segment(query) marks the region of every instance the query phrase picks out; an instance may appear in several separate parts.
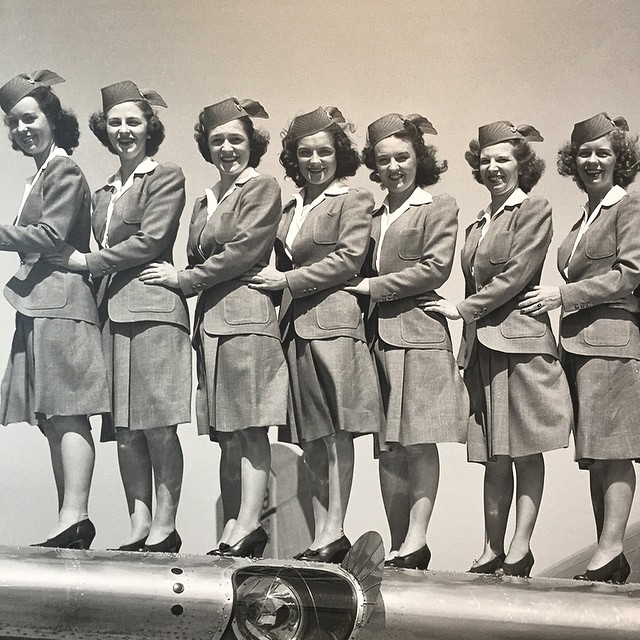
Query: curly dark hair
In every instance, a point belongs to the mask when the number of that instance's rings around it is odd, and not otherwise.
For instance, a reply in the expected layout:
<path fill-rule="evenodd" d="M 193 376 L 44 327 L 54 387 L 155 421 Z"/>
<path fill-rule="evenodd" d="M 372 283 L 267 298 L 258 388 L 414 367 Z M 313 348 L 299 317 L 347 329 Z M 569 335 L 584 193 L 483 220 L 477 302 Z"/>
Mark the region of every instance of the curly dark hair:
<path fill-rule="evenodd" d="M 638 171 L 638 163 L 640 159 L 640 149 L 638 145 L 638 136 L 629 134 L 616 128 L 607 135 L 611 143 L 612 149 L 616 157 L 616 163 L 614 169 L 614 184 L 624 188 L 633 182 Z M 557 164 L 558 173 L 563 176 L 570 176 L 582 191 L 585 191 L 585 186 L 578 173 L 576 160 L 580 146 L 567 141 L 558 151 Z"/>
<path fill-rule="evenodd" d="M 151 106 L 147 101 L 142 100 L 138 101 L 133 101 L 141 110 L 147 122 L 147 137 L 145 149 L 146 156 L 154 156 L 158 151 L 161 144 L 165 138 L 165 131 L 164 126 L 160 119 Z M 116 154 L 115 150 L 108 139 L 106 114 L 101 110 L 90 115 L 89 126 L 91 130 L 101 143 L 108 148 L 111 153 Z"/>
<path fill-rule="evenodd" d="M 53 139 L 56 145 L 65 150 L 70 156 L 78 145 L 80 135 L 78 121 L 74 113 L 69 110 L 63 109 L 59 99 L 48 86 L 39 86 L 27 95 L 35 99 L 46 118 L 52 130 Z M 13 140 L 13 136 L 9 132 L 9 137 L 13 149 L 27 155 Z M 5 116 L 5 124 L 9 127 L 9 117 Z"/>
<path fill-rule="evenodd" d="M 417 186 L 423 187 L 435 184 L 439 181 L 441 174 L 447 170 L 448 164 L 446 160 L 441 163 L 437 162 L 435 147 L 424 142 L 423 133 L 412 121 L 404 120 L 404 132 L 397 133 L 393 136 L 411 143 L 415 152 L 417 161 L 417 169 L 415 182 Z M 376 168 L 374 148 L 367 142 L 362 152 L 363 160 L 366 167 L 372 170 L 369 178 L 373 181 L 380 184 L 381 180 Z"/>
<path fill-rule="evenodd" d="M 520 139 L 505 141 L 510 143 L 513 147 L 513 155 L 518 164 L 519 178 L 518 185 L 525 193 L 529 193 L 539 180 L 543 174 L 546 164 L 544 160 L 538 157 L 528 142 Z M 480 175 L 479 166 L 480 154 L 481 150 L 478 141 L 475 139 L 469 143 L 469 150 L 465 152 L 465 159 L 472 169 L 472 174 L 478 183 L 484 184 Z"/>
<path fill-rule="evenodd" d="M 244 130 L 249 140 L 250 148 L 250 153 L 248 166 L 256 168 L 259 164 L 268 147 L 270 137 L 267 131 L 260 129 L 256 129 L 250 117 L 244 116 L 238 119 L 243 125 Z M 201 154 L 207 163 L 213 163 L 208 141 L 208 132 L 203 122 L 204 116 L 204 109 L 199 113 L 199 120 L 194 126 L 194 138 Z"/>
<path fill-rule="evenodd" d="M 323 130 L 331 134 L 336 153 L 336 171 L 334 179 L 339 179 L 350 176 L 354 176 L 361 164 L 360 156 L 353 142 L 340 126 L 332 124 L 329 128 Z M 292 179 L 297 187 L 303 187 L 306 183 L 306 179 L 300 174 L 297 158 L 297 149 L 299 140 L 290 140 L 285 130 L 282 134 L 282 144 L 283 148 L 279 158 L 281 164 L 285 169 L 286 176 Z"/>

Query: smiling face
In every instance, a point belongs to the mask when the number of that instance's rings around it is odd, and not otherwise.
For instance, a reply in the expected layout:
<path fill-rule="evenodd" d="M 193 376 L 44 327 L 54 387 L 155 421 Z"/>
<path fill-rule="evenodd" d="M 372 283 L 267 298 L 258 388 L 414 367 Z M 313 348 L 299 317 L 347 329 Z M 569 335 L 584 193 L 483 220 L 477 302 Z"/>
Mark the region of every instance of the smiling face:
<path fill-rule="evenodd" d="M 222 178 L 236 179 L 248 166 L 250 158 L 250 140 L 243 124 L 238 118 L 227 123 L 218 126 L 210 130 L 207 135 L 208 144 L 212 161 L 218 170 Z"/>
<path fill-rule="evenodd" d="M 479 159 L 479 171 L 482 182 L 491 193 L 492 201 L 500 200 L 504 202 L 519 185 L 519 173 L 518 162 L 513 154 L 513 145 L 509 142 L 501 142 L 481 149 Z"/>
<path fill-rule="evenodd" d="M 316 187 L 326 187 L 334 180 L 337 169 L 337 159 L 333 136 L 325 130 L 315 134 L 301 138 L 297 146 L 296 155 L 300 173 L 307 183 Z"/>
<path fill-rule="evenodd" d="M 603 198 L 614 185 L 614 175 L 617 159 L 610 138 L 605 135 L 595 140 L 584 143 L 578 150 L 576 157 L 576 165 L 578 173 L 588 195 Z"/>
<path fill-rule="evenodd" d="M 376 170 L 384 187 L 392 194 L 399 194 L 415 187 L 417 167 L 417 159 L 415 151 L 411 142 L 391 135 L 376 144 L 374 150 Z"/>
<path fill-rule="evenodd" d="M 139 106 L 134 102 L 126 102 L 113 106 L 106 115 L 106 129 L 110 145 L 115 150 L 121 161 L 137 165 L 145 158 L 148 126 L 147 118 Z"/>
<path fill-rule="evenodd" d="M 53 130 L 46 116 L 40 108 L 37 100 L 30 96 L 26 96 L 15 105 L 7 115 L 5 121 L 10 130 L 11 136 L 16 145 L 27 155 L 34 157 L 38 166 L 45 160 L 51 148 L 53 141 Z"/>

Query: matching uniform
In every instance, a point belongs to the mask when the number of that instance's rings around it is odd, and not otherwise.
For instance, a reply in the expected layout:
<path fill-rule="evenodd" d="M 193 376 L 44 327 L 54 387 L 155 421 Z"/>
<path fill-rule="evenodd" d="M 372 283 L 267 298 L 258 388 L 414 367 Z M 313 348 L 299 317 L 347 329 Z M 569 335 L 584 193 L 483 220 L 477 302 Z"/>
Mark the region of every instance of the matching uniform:
<path fill-rule="evenodd" d="M 342 430 L 356 434 L 379 432 L 381 417 L 381 404 L 374 366 L 367 347 L 361 310 L 356 297 L 343 288 L 358 275 L 364 262 L 371 233 L 373 201 L 372 195 L 364 189 L 352 189 L 335 180 L 317 199 L 305 206 L 302 191 L 284 209 L 275 244 L 277 264 L 280 271 L 285 271 L 288 287 L 283 294 L 280 311 L 280 321 L 290 374 L 293 405 L 288 432 L 280 437 L 296 442 L 317 440 Z"/>
<path fill-rule="evenodd" d="M 269 294 L 249 288 L 248 284 L 238 279 L 250 270 L 263 267 L 268 264 L 281 215 L 280 189 L 275 178 L 259 174 L 254 168 L 246 168 L 225 195 L 209 190 L 195 202 L 190 228 L 188 246 L 189 268 L 180 272 L 179 281 L 185 295 L 198 294 L 193 342 L 197 353 L 198 387 L 196 395 L 198 431 L 216 440 L 216 433 L 286 424 L 288 401 L 288 377 L 274 305 Z"/>
<path fill-rule="evenodd" d="M 522 190 L 517 189 L 492 216 L 489 209 L 480 212 L 477 222 L 468 227 L 461 258 L 465 279 L 466 299 L 457 306 L 465 324 L 458 364 L 465 368 L 465 379 L 469 392 L 472 412 L 468 435 L 468 456 L 470 461 L 485 462 L 499 455 L 519 457 L 567 446 L 572 425 L 572 408 L 567 382 L 559 361 L 556 344 L 547 314 L 532 317 L 521 313 L 517 307 L 521 295 L 539 283 L 546 253 L 552 238 L 551 206 L 544 198 L 526 195 Z"/>
<path fill-rule="evenodd" d="M 93 197 L 93 231 L 101 251 L 87 254 L 86 261 L 93 278 L 102 278 L 98 300 L 103 321 L 103 346 L 111 378 L 113 413 L 103 421 L 103 440 L 115 439 L 114 428 L 145 429 L 169 426 L 190 421 L 191 391 L 191 354 L 188 312 L 185 299 L 181 292 L 160 286 L 146 285 L 139 280 L 139 275 L 151 262 L 173 262 L 172 254 L 180 218 L 185 202 L 184 175 L 177 165 L 167 163 L 159 164 L 151 158 L 145 158 L 123 185 L 117 173 Z"/>
<path fill-rule="evenodd" d="M 465 442 L 469 412 L 468 396 L 452 353 L 452 344 L 446 320 L 439 314 L 423 312 L 419 304 L 440 298 L 436 291 L 449 277 L 453 261 L 458 225 L 457 220 L 458 208 L 454 199 L 447 195 L 433 196 L 418 186 L 401 207 L 390 215 L 387 200 L 374 215 L 371 242 L 366 263 L 370 286 L 370 304 L 367 322 L 367 332 L 377 366 L 386 418 L 378 438 L 378 449 L 386 450 L 399 443 L 404 446 L 441 442 Z"/>
<path fill-rule="evenodd" d="M 5 297 L 16 310 L 16 327 L 9 361 L 0 392 L 0 424 L 26 422 L 35 425 L 52 416 L 92 415 L 110 411 L 111 406 L 107 382 L 107 373 L 101 347 L 99 324 L 94 292 L 88 274 L 74 273 L 47 262 L 43 256 L 59 252 L 67 244 L 82 252 L 89 251 L 90 226 L 90 191 L 82 171 L 65 151 L 53 145 L 50 154 L 33 178 L 27 182 L 21 208 L 14 225 L 0 225 L 0 250 L 17 252 L 20 257 L 20 268 L 4 288 Z"/>
<path fill-rule="evenodd" d="M 638 220 L 640 216 L 640 194 L 628 194 L 621 186 L 614 186 L 590 216 L 584 208 L 582 219 L 577 222 L 558 250 L 558 267 L 566 282 L 560 287 L 563 313 L 560 328 L 560 340 L 563 364 L 569 380 L 576 418 L 575 440 L 577 461 L 583 468 L 593 460 L 629 459 L 640 458 L 640 428 L 637 406 L 640 395 L 640 335 L 638 327 L 639 300 L 632 292 L 640 285 L 640 244 L 638 240 Z"/>

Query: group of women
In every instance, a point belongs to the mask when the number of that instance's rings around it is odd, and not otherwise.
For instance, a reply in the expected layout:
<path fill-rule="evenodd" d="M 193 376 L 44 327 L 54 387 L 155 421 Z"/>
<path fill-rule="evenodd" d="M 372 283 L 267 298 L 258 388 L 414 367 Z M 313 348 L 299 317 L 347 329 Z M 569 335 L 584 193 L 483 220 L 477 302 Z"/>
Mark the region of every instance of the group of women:
<path fill-rule="evenodd" d="M 637 174 L 640 151 L 625 122 L 602 113 L 575 125 L 571 139 L 559 152 L 558 169 L 588 194 L 583 213 L 558 251 L 558 266 L 565 282 L 561 287 L 541 285 L 541 272 L 552 234 L 551 208 L 546 199 L 529 194 L 545 168 L 530 143 L 543 140 L 536 128 L 500 120 L 481 127 L 465 156 L 475 178 L 489 190 L 490 202 L 467 231 L 462 257 L 467 297 L 455 305 L 436 292 L 451 274 L 457 231 L 457 204 L 450 195 L 432 196 L 427 190 L 447 168 L 424 138 L 437 132 L 425 116 L 388 114 L 370 124 L 361 157 L 348 134 L 351 128 L 337 108 L 319 108 L 295 117 L 282 137 L 281 165 L 300 190 L 283 210 L 277 180 L 256 171 L 270 139 L 253 121 L 268 116 L 260 102 L 230 98 L 203 108 L 194 131 L 200 155 L 218 169 L 219 181 L 195 202 L 189 232 L 187 269 L 176 269 L 172 254 L 185 197 L 184 176 L 178 166 L 153 160 L 165 134 L 155 108 L 167 106 L 159 95 L 125 80 L 102 89 L 102 109 L 91 117 L 90 130 L 119 160 L 119 170 L 91 197 L 84 175 L 69 156 L 78 143 L 78 124 L 50 88 L 63 79 L 47 70 L 18 75 L 0 88 L 0 103 L 14 148 L 35 160 L 37 172 L 28 182 L 15 224 L 0 224 L 0 250 L 19 252 L 22 264 L 4 290 L 17 315 L 10 360 L 1 388 L 0 423 L 36 423 L 48 439 L 59 501 L 59 518 L 43 546 L 89 548 L 96 532 L 87 514 L 94 453 L 88 415 L 102 414 L 102 440 L 115 440 L 132 528 L 119 550 L 178 551 L 182 543 L 174 525 L 182 481 L 182 455 L 176 424 L 190 422 L 191 344 L 197 357 L 197 428 L 221 446 L 220 478 L 225 526 L 212 555 L 261 556 L 269 537 L 259 523 L 270 468 L 269 427 L 280 426 L 280 438 L 301 446 L 312 496 L 315 527 L 312 543 L 296 558 L 339 563 L 351 547 L 343 528 L 353 477 L 355 436 L 372 432 L 392 545 L 389 566 L 426 569 L 431 557 L 425 540 L 439 484 L 438 442 L 467 442 L 469 460 L 484 464 L 485 545 L 470 572 L 529 576 L 534 560 L 529 546 L 543 493 L 545 451 L 566 447 L 573 427 L 579 465 L 589 470 L 598 546 L 581 579 L 624 582 L 630 573 L 622 545 L 635 487 L 634 458 L 640 458 L 640 429 L 634 403 L 640 396 L 640 306 L 634 291 L 640 284 L 640 197 L 624 191 Z M 377 211 L 370 192 L 345 185 L 363 161 L 388 195 Z M 463 320 L 463 343 L 456 363 L 447 322 Z M 559 352 L 552 333 L 548 312 L 562 306 Z M 507 521 L 514 494 L 516 523 L 512 539 L 505 543 Z M 197 302 L 191 340 L 186 297 L 196 295 Z M 98 250 L 89 250 L 91 228 Z"/>

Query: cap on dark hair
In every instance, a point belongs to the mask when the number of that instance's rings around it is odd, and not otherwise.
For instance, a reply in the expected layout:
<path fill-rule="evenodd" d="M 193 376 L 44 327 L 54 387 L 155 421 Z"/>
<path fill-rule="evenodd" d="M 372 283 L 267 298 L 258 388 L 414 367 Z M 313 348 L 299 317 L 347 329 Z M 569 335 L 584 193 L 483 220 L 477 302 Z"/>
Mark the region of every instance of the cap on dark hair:
<path fill-rule="evenodd" d="M 135 83 L 129 80 L 125 80 L 110 85 L 101 89 L 103 109 L 103 113 L 107 113 L 113 106 L 126 102 L 135 101 L 144 101 L 153 106 L 167 107 L 167 105 L 160 95 L 155 90 L 146 90 L 142 93 Z"/>
<path fill-rule="evenodd" d="M 65 80 L 50 70 L 45 69 L 33 71 L 31 74 L 23 73 L 19 74 L 0 87 L 0 106 L 6 114 L 23 98 L 33 92 L 36 88 L 44 86 L 49 87 L 52 85 L 65 82 Z"/>
<path fill-rule="evenodd" d="M 312 111 L 295 117 L 288 129 L 286 136 L 289 140 L 295 141 L 307 136 L 313 135 L 327 129 L 333 125 L 343 127 L 346 123 L 345 118 L 337 107 L 319 107 Z"/>
<path fill-rule="evenodd" d="M 571 136 L 571 143 L 578 147 L 587 142 L 592 141 L 605 135 L 616 129 L 627 131 L 629 130 L 628 124 L 625 118 L 621 116 L 611 119 L 604 111 L 592 117 L 575 124 Z"/>
<path fill-rule="evenodd" d="M 259 102 L 251 99 L 238 100 L 236 97 L 231 97 L 209 106 L 203 108 L 202 123 L 205 128 L 209 130 L 226 123 L 243 117 L 264 118 L 269 118 L 268 114 Z"/>
<path fill-rule="evenodd" d="M 539 131 L 530 125 L 523 124 L 516 127 L 510 121 L 500 120 L 492 123 L 481 126 L 478 131 L 478 140 L 480 149 L 502 142 L 513 140 L 524 140 L 528 142 L 539 142 L 544 140 Z"/>
<path fill-rule="evenodd" d="M 381 117 L 370 124 L 367 131 L 367 139 L 372 148 L 381 140 L 391 136 L 405 131 L 405 122 L 410 121 L 424 134 L 428 133 L 437 136 L 437 132 L 433 126 L 427 118 L 418 114 L 411 114 L 405 117 L 397 113 L 392 113 Z"/>

